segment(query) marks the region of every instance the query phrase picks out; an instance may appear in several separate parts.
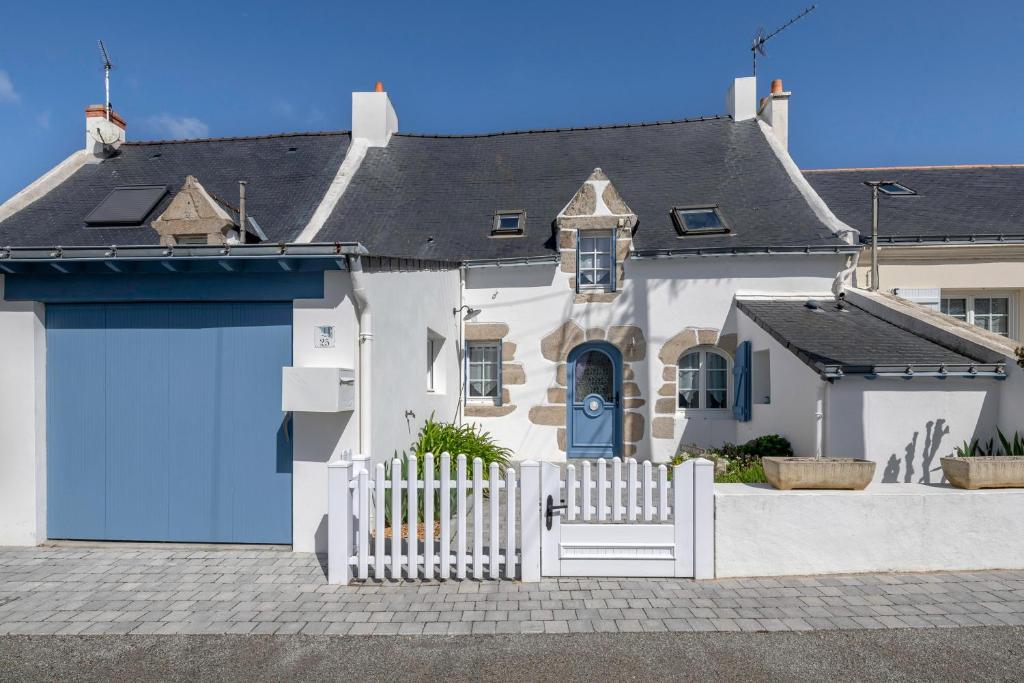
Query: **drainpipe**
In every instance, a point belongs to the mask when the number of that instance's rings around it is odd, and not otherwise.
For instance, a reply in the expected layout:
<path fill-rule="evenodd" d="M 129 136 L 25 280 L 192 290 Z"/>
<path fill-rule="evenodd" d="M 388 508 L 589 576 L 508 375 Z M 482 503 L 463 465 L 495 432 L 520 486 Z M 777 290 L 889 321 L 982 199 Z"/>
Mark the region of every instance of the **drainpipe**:
<path fill-rule="evenodd" d="M 823 379 L 817 393 L 816 408 L 815 457 L 820 459 L 826 456 L 826 422 L 828 411 L 828 406 L 831 383 L 828 379 Z"/>
<path fill-rule="evenodd" d="M 359 413 L 359 451 L 361 455 L 372 458 L 371 432 L 372 428 L 371 413 L 372 385 L 372 344 L 373 336 L 371 307 L 367 296 L 365 276 L 360 256 L 346 256 L 350 272 L 357 311 L 359 332 L 359 359 L 358 363 L 359 379 L 358 401 Z"/>

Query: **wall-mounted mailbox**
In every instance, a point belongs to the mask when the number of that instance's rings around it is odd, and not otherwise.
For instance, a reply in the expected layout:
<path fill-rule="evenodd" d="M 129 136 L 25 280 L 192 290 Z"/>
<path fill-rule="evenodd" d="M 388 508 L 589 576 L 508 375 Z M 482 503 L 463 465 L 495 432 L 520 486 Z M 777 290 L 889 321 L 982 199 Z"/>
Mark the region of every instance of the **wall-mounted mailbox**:
<path fill-rule="evenodd" d="M 282 410 L 301 412 L 341 412 L 355 410 L 355 392 L 354 371 L 350 369 L 327 367 L 283 367 Z"/>

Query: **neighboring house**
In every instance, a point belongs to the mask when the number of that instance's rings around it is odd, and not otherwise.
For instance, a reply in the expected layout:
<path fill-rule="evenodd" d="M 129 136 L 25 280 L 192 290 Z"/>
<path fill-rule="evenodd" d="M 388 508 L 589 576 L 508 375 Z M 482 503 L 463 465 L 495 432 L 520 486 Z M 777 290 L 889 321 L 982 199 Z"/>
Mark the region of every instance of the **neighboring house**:
<path fill-rule="evenodd" d="M 870 286 L 872 206 L 871 188 L 863 184 L 868 181 L 891 181 L 894 185 L 882 185 L 879 194 L 879 289 L 894 291 L 903 297 L 1012 339 L 1024 340 L 1024 319 L 1021 315 L 1024 270 L 1024 165 L 980 165 L 972 166 L 902 167 L 855 169 L 828 169 L 804 171 L 806 178 L 840 219 L 861 231 L 861 239 L 865 246 L 858 271 L 858 286 Z"/>
<path fill-rule="evenodd" d="M 688 443 L 715 445 L 768 433 L 787 435 L 800 455 L 868 456 L 886 465 L 895 448 L 909 465 L 993 429 L 1001 409 L 1005 354 L 893 323 L 887 307 L 837 302 L 860 246 L 809 185 L 785 150 L 788 94 L 776 85 L 757 113 L 754 78 L 744 78 L 730 88 L 725 116 L 649 124 L 459 136 L 402 135 L 387 92 L 354 93 L 352 132 L 142 143 L 125 142 L 124 121 L 100 107 L 87 109 L 87 146 L 0 207 L 0 326 L 0 431 L 8 442 L 0 457 L 0 543 L 33 543 L 46 538 L 281 543 L 306 551 L 326 548 L 326 462 L 348 448 L 380 462 L 408 447 L 426 417 L 477 423 L 525 460 L 625 456 L 664 461 Z M 868 423 L 895 400 L 904 419 Z"/>

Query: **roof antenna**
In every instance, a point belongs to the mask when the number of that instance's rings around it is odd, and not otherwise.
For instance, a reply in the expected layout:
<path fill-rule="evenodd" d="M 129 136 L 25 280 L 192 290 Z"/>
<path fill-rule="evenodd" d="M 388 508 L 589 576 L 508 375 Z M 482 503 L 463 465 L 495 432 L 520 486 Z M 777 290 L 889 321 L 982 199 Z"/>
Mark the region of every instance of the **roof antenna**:
<path fill-rule="evenodd" d="M 752 53 L 753 73 L 756 77 L 756 72 L 757 58 L 759 54 L 763 57 L 768 57 L 764 47 L 765 43 L 772 38 L 796 22 L 816 9 L 816 5 L 812 5 L 772 32 L 766 35 L 763 27 L 759 27 L 753 38 L 750 49 Z"/>
<path fill-rule="evenodd" d="M 103 62 L 105 90 L 105 102 L 106 118 L 109 123 L 111 117 L 110 82 L 110 72 L 113 68 L 113 64 L 108 53 L 102 38 L 98 43 L 99 48 Z"/>

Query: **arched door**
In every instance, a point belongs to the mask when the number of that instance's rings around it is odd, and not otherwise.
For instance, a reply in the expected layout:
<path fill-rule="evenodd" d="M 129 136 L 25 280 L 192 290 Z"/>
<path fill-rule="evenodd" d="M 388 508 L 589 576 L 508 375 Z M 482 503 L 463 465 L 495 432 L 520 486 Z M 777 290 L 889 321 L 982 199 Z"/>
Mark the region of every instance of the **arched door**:
<path fill-rule="evenodd" d="M 568 357 L 567 428 L 567 453 L 569 457 L 613 457 L 621 455 L 621 355 L 615 347 L 605 342 L 589 342 L 576 347 Z"/>

